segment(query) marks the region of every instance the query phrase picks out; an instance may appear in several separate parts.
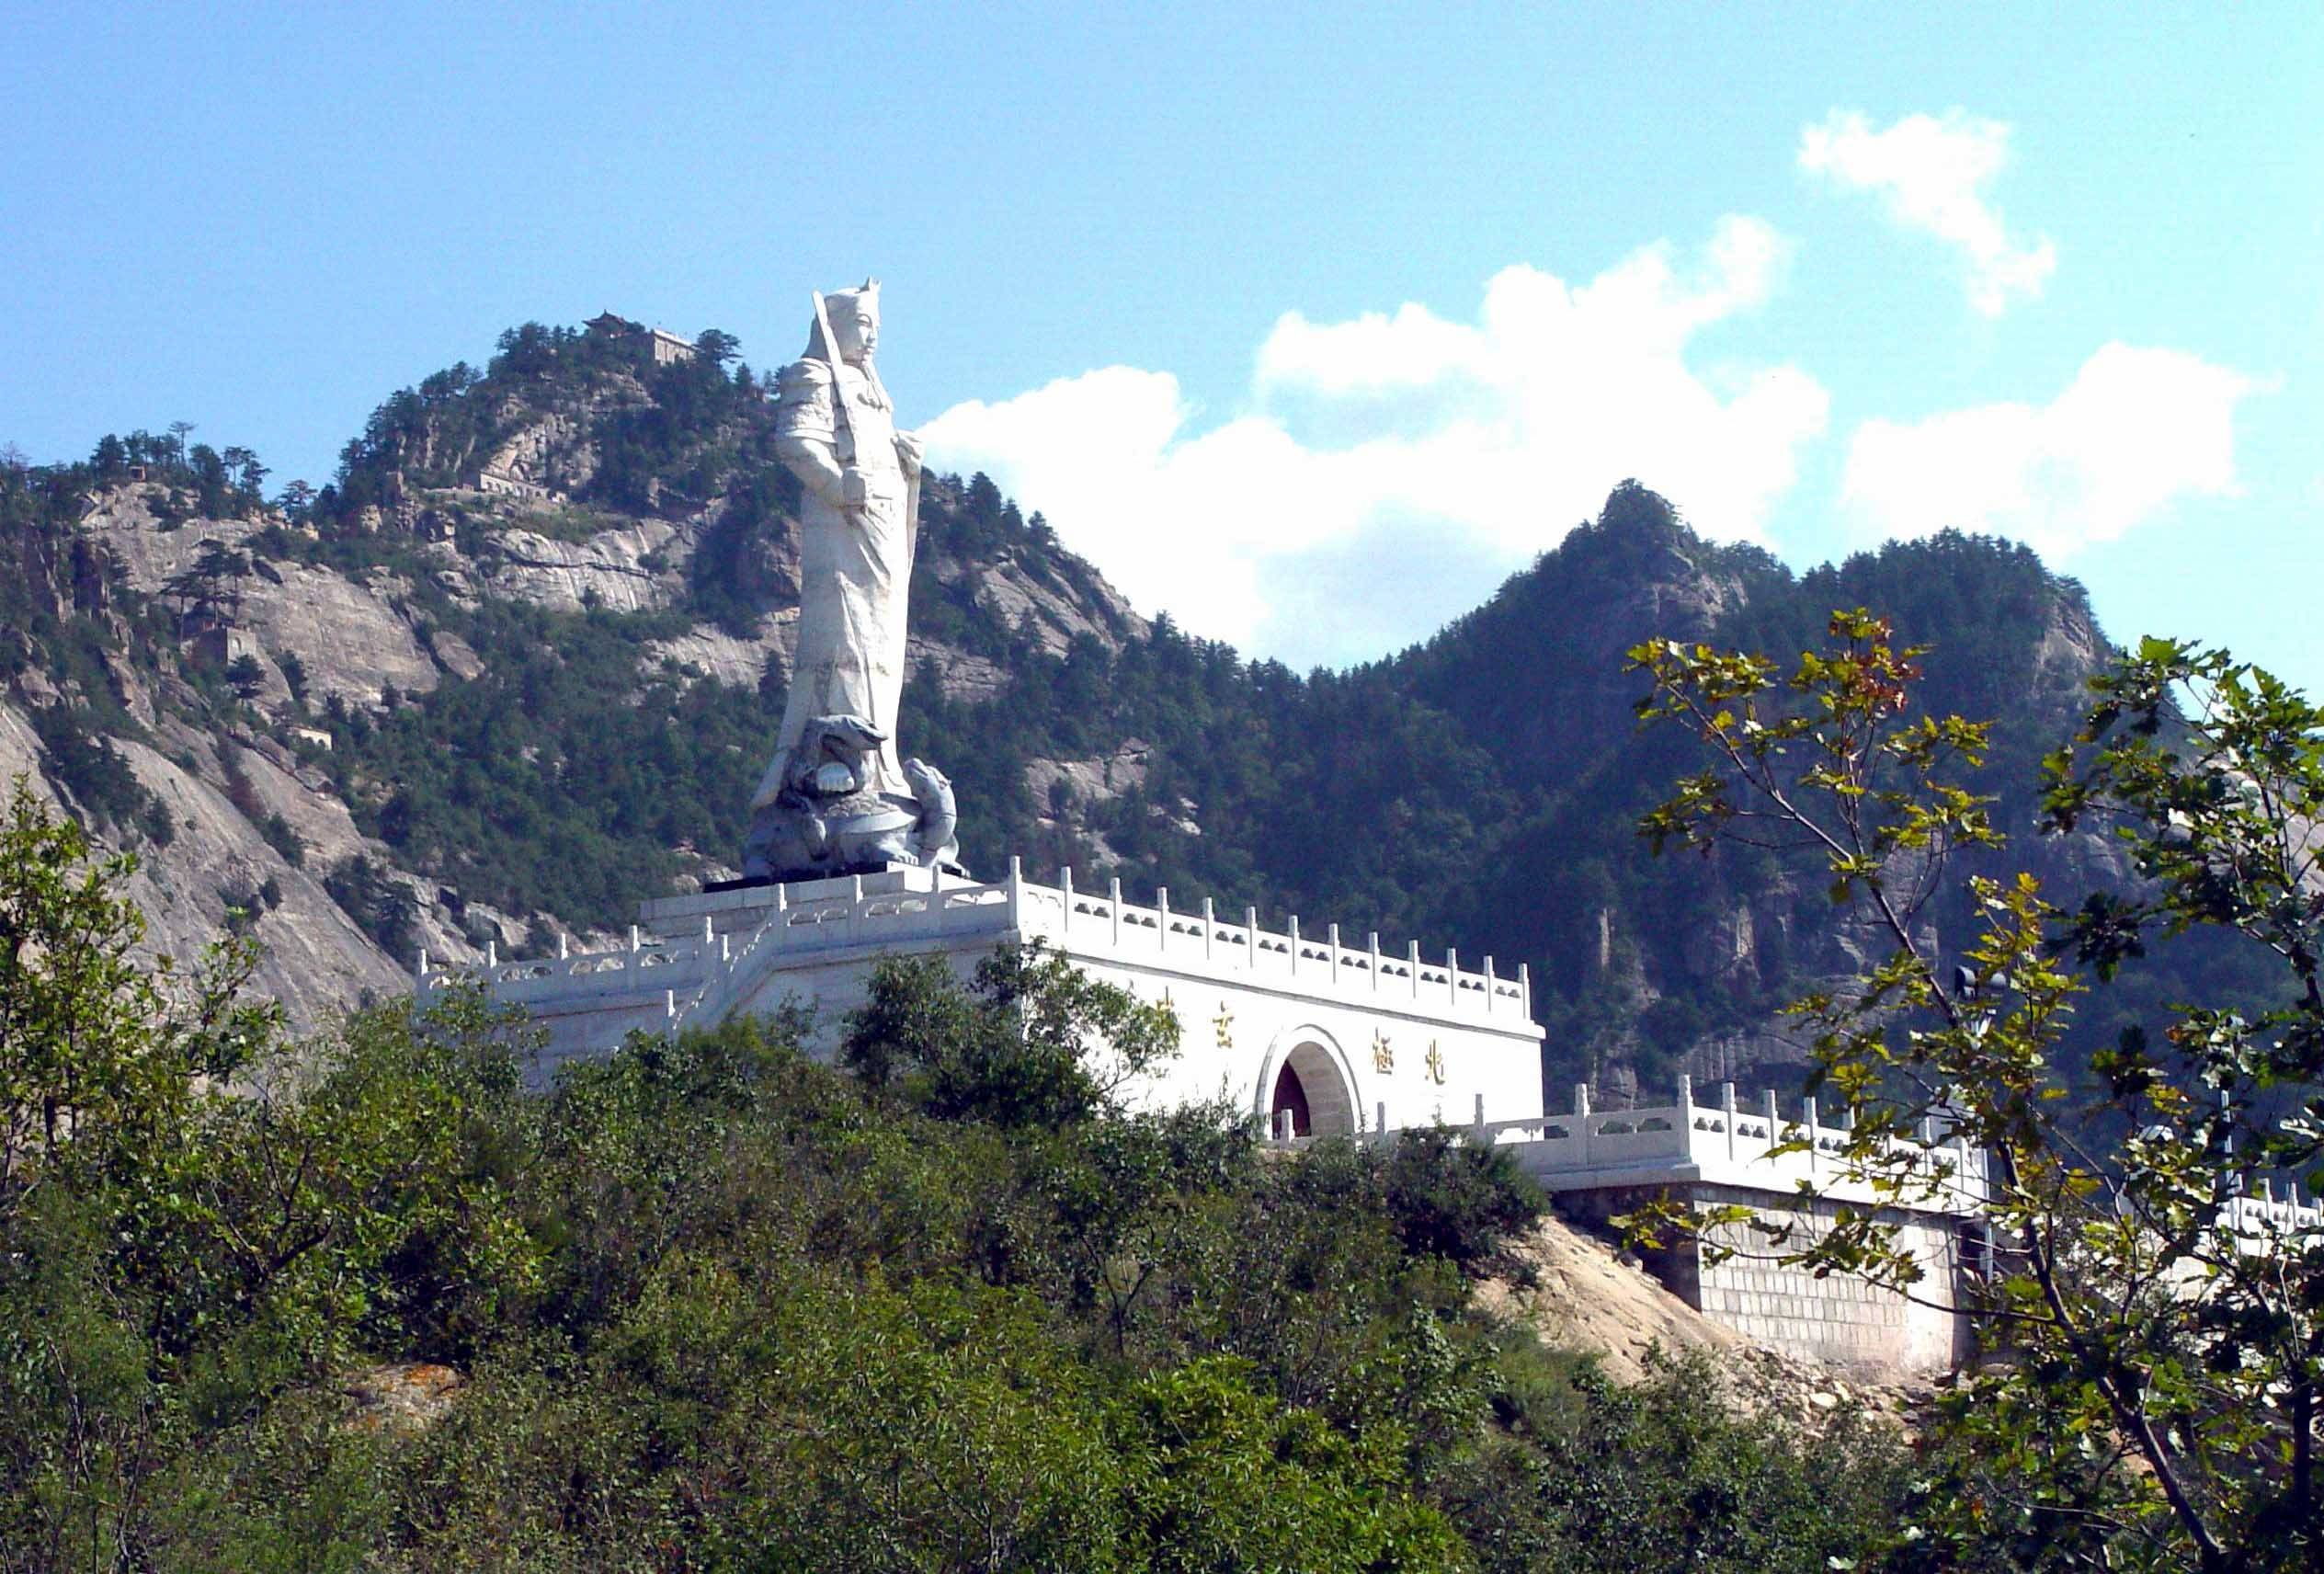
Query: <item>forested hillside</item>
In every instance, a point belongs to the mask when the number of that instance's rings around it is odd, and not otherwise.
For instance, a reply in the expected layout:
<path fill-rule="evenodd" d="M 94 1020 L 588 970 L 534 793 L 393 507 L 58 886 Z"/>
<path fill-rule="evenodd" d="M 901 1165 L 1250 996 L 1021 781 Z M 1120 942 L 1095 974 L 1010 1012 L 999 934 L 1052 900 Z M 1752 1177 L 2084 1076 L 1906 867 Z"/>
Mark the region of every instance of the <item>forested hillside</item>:
<path fill-rule="evenodd" d="M 376 1009 L 302 1044 L 235 992 L 248 952 L 231 948 L 186 986 L 134 961 L 121 873 L 27 795 L 0 817 L 0 901 L 28 944 L 0 1002 L 0 1548 L 6 1570 L 931 1569 L 1260 1570 L 1821 1569 L 1893 1544 L 1923 1568 L 1960 1566 L 1897 1539 L 1926 1489 L 1887 1418 L 1838 1414 L 1807 1434 L 1731 1406 L 1729 1378 L 1698 1357 L 1623 1386 L 1476 1288 L 1526 1266 L 1514 1250 L 1543 1204 L 1507 1158 L 1424 1131 L 1386 1150 L 1334 1143 L 1266 1154 L 1218 1107 L 1134 1113 L 1111 1099 L 1094 1044 L 1163 1057 L 1178 1041 L 1172 1015 L 1037 953 L 1001 953 L 966 991 L 940 960 L 885 964 L 833 1067 L 802 1053 L 796 1020 L 744 1021 L 564 1066 L 549 1090 L 526 1086 L 527 1032 L 465 994 Z"/>
<path fill-rule="evenodd" d="M 635 333 L 527 326 L 510 331 L 484 371 L 461 364 L 387 400 L 320 490 L 297 483 L 268 497 L 257 455 L 142 433 L 104 439 L 85 462 L 0 468 L 0 524 L 11 559 L 0 766 L 26 770 L 108 837 L 145 852 L 158 929 L 182 944 L 232 916 L 274 954 L 264 981 L 307 1020 L 364 990 L 390 991 L 421 946 L 449 957 L 550 950 L 563 932 L 618 929 L 641 897 L 732 872 L 746 799 L 779 718 L 797 600 L 796 484 L 773 460 L 765 382 L 713 329 L 687 359 L 657 362 Z M 1989 781 L 2009 824 L 2031 831 L 2034 760 L 2060 738 L 2105 644 L 2081 592 L 2016 545 L 1945 534 L 1796 575 L 1760 551 L 1710 544 L 1636 483 L 1428 644 L 1346 672 L 1299 674 L 1141 619 L 1049 530 L 982 478 L 930 478 L 913 586 L 914 669 L 905 700 L 905 744 L 954 776 L 970 867 L 1057 870 L 1240 906 L 1532 965 L 1554 1085 L 1738 1073 L 1792 1057 L 1770 1015 L 1807 979 L 1847 970 L 1863 943 L 1783 856 L 1723 853 L 1708 872 L 1646 858 L 1634 822 L 1688 760 L 1679 743 L 1636 730 L 1623 651 L 1658 634 L 1795 652 L 1837 606 L 1868 605 L 1930 646 L 1926 702 L 2000 722 Z M 2102 839 L 2086 835 L 2034 850 L 2062 900 L 2122 873 Z M 2120 1014 L 2170 987 L 2162 975 L 2112 995 Z"/>

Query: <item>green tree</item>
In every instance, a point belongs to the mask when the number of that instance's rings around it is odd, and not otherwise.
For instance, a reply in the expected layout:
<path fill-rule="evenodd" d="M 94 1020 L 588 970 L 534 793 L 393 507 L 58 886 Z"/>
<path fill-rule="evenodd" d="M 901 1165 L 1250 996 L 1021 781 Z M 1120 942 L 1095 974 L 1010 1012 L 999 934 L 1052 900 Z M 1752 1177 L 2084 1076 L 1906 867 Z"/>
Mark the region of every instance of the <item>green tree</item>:
<path fill-rule="evenodd" d="M 243 495 L 247 507 L 255 508 L 261 505 L 263 483 L 270 470 L 259 461 L 255 451 L 245 446 L 229 446 L 220 456 L 233 486 Z"/>
<path fill-rule="evenodd" d="M 1960 783 L 1988 748 L 1986 724 L 1911 713 L 1919 650 L 1894 648 L 1887 624 L 1861 611 L 1833 616 L 1833 643 L 1783 677 L 1767 657 L 1658 641 L 1631 654 L 1654 684 L 1641 713 L 1687 725 L 1714 758 L 1643 822 L 1657 846 L 1749 838 L 1812 849 L 1827 866 L 1833 902 L 1862 907 L 1891 949 L 1875 967 L 1794 1008 L 1816 1032 L 1816 1086 L 1836 1101 L 1851 1128 L 1834 1172 L 1886 1203 L 1960 1205 L 1956 1137 L 1985 1155 L 1982 1205 L 2003 1247 L 1996 1272 L 1959 1286 L 1990 1340 L 2010 1356 L 1955 1389 L 1943 1425 L 1963 1451 L 1925 1503 L 1936 1559 L 2012 1537 L 2062 1566 L 2273 1569 L 2308 1566 L 2324 1523 L 2314 1469 L 2324 1230 L 2273 1223 L 2250 1202 L 2285 1172 L 2324 1181 L 2324 1006 L 2317 986 L 2324 928 L 2314 824 L 2324 804 L 2324 713 L 2270 676 L 2218 653 L 2152 640 L 2098 680 L 2084 727 L 2046 766 L 2052 827 L 2110 820 L 2141 879 L 2067 916 L 2047 906 L 2033 876 L 1969 882 L 1981 925 L 1949 967 L 1920 918 L 1956 850 L 2000 845 L 1986 799 Z M 2288 971 L 2284 997 L 2187 1007 L 2158 1036 L 2134 1027 L 2078 1081 L 2058 1051 L 2088 965 L 2102 978 L 2147 942 L 2200 928 L 2242 937 Z M 1855 1208 L 1814 1240 L 1767 1226 L 1770 1250 L 1786 1261 L 1848 1272 L 1946 1304 L 1956 1287 L 1931 1284 L 1881 1215 Z"/>
<path fill-rule="evenodd" d="M 978 964 L 972 993 L 963 993 L 945 958 L 886 958 L 875 965 L 868 1003 L 854 1017 L 842 1048 L 842 1060 L 875 1087 L 898 1081 L 914 1101 L 940 1119 L 988 1121 L 1003 1126 L 1060 1126 L 1118 1112 L 1122 1088 L 1177 1052 L 1179 1027 L 1171 1007 L 1141 1003 L 1124 988 L 1092 980 L 1059 954 L 1038 943 L 999 951 Z"/>
<path fill-rule="evenodd" d="M 224 672 L 226 679 L 245 701 L 255 699 L 264 687 L 265 679 L 264 668 L 255 656 L 245 652 L 228 664 Z"/>
<path fill-rule="evenodd" d="M 182 973 L 166 958 L 146 964 L 135 953 L 146 932 L 142 915 L 118 889 L 137 866 L 133 854 L 99 854 L 76 822 L 52 815 L 18 777 L 0 832 L 0 1217 L 51 1178 L 112 1174 L 135 1167 L 169 1144 L 204 1082 L 235 1075 L 271 1032 L 276 1012 L 236 998 L 256 961 L 248 945 L 228 941 Z"/>

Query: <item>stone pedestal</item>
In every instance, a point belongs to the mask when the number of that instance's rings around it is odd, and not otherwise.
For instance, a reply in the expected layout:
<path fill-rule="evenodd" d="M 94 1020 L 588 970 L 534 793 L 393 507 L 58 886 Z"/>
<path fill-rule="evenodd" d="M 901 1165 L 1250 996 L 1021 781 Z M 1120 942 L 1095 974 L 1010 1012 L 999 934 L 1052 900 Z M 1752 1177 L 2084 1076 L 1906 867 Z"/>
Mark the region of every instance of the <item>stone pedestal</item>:
<path fill-rule="evenodd" d="M 1541 1119 L 1540 1028 L 1531 1020 L 1528 977 L 1423 959 L 1418 946 L 1347 945 L 1334 925 L 1308 934 L 1295 917 L 1281 930 L 1261 926 L 1255 913 L 1173 908 L 1167 892 L 1152 906 L 1124 901 L 1111 885 L 1100 892 L 1009 878 L 984 884 L 923 868 L 899 867 L 852 878 L 735 888 L 644 902 L 630 944 L 615 951 L 422 974 L 416 987 L 423 998 L 461 977 L 479 975 L 495 998 L 527 1009 L 549 1032 L 543 1075 L 567 1057 L 609 1053 L 630 1031 L 704 1025 L 796 1000 L 817 1011 L 814 1044 L 828 1053 L 849 1012 L 862 1002 L 872 964 L 883 954 L 941 955 L 964 977 L 998 945 L 1041 940 L 1092 975 L 1175 1008 L 1181 1026 L 1181 1053 L 1133 1093 L 1152 1106 L 1225 1097 L 1265 1123 L 1287 1088 L 1296 1088 L 1307 1135 L 1364 1134 L 1440 1123 L 1458 1127 Z"/>

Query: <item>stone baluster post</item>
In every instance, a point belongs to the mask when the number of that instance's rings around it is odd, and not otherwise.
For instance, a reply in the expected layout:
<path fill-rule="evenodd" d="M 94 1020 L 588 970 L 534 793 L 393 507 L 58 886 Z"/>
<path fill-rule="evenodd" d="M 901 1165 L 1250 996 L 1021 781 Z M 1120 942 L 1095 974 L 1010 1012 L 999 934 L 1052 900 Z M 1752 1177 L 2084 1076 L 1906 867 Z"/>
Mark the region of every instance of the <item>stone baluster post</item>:
<path fill-rule="evenodd" d="M 1110 908 L 1111 918 L 1111 943 L 1117 948 L 1121 945 L 1122 899 L 1121 880 L 1117 876 L 1111 880 L 1110 889 Z"/>
<path fill-rule="evenodd" d="M 1766 1138 L 1771 1147 L 1780 1140 L 1778 1101 L 1775 1090 L 1771 1089 L 1763 1089 L 1762 1101 L 1762 1118 L 1766 1130 Z"/>
<path fill-rule="evenodd" d="M 1327 926 L 1327 943 L 1328 958 L 1328 974 L 1331 983 L 1336 987 L 1339 981 L 1340 955 L 1339 926 L 1335 922 Z"/>
<path fill-rule="evenodd" d="M 558 957 L 560 961 L 569 960 L 569 934 L 561 931 L 558 938 Z"/>
<path fill-rule="evenodd" d="M 1299 916 L 1294 913 L 1289 916 L 1287 930 L 1292 975 L 1296 978 L 1298 973 L 1302 945 Z"/>
<path fill-rule="evenodd" d="M 1069 941 L 1072 930 L 1075 904 L 1074 873 L 1071 865 L 1061 868 L 1060 884 L 1064 914 L 1062 934 Z"/>
<path fill-rule="evenodd" d="M 1488 1016 L 1494 1012 L 1497 984 L 1495 958 L 1488 952 L 1484 961 L 1486 1009 Z"/>
<path fill-rule="evenodd" d="M 1381 956 L 1378 932 L 1368 931 L 1368 963 L 1372 991 L 1376 995 L 1379 991 Z"/>
<path fill-rule="evenodd" d="M 1411 994 L 1417 1000 L 1420 991 L 1421 961 L 1419 945 L 1418 940 L 1408 942 L 1407 960 L 1407 970 Z"/>
<path fill-rule="evenodd" d="M 1817 1143 L 1818 1122 L 1817 1112 L 1817 1101 L 1812 1097 L 1803 1099 L 1801 1119 L 1807 1146 L 1807 1160 L 1811 1175 L 1817 1172 L 1820 1158 L 1820 1149 Z"/>
<path fill-rule="evenodd" d="M 1457 948 L 1448 948 L 1446 967 L 1447 971 L 1448 1001 L 1452 1009 L 1457 1009 L 1459 1003 L 1458 956 Z"/>
<path fill-rule="evenodd" d="M 1170 913 L 1168 887 L 1157 887 L 1156 906 L 1157 940 L 1157 950 L 1167 951 L 1170 926 Z"/>
<path fill-rule="evenodd" d="M 1726 1128 L 1727 1157 L 1732 1160 L 1736 1156 L 1737 1124 L 1737 1103 L 1735 1085 L 1729 1081 L 1721 1083 L 1721 1109 Z"/>
<path fill-rule="evenodd" d="M 1206 961 L 1212 960 L 1214 953 L 1214 909 L 1213 899 L 1206 895 L 1202 900 L 1202 921 L 1203 932 L 1203 954 Z"/>
<path fill-rule="evenodd" d="M 496 940 L 487 940 L 487 968 L 496 967 L 498 964 L 496 950 Z"/>

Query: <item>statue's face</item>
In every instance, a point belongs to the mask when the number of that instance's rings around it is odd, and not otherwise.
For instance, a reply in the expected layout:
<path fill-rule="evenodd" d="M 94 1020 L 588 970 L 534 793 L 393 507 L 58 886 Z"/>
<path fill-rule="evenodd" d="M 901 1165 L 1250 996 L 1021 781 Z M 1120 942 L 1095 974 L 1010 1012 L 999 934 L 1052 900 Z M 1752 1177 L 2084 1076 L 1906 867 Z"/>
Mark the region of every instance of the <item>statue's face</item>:
<path fill-rule="evenodd" d="M 842 358 L 849 362 L 860 364 L 870 359 L 876 349 L 879 324 L 876 296 L 855 293 L 832 300 L 831 325 Z"/>

